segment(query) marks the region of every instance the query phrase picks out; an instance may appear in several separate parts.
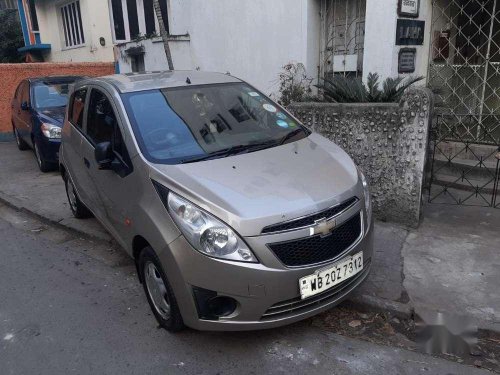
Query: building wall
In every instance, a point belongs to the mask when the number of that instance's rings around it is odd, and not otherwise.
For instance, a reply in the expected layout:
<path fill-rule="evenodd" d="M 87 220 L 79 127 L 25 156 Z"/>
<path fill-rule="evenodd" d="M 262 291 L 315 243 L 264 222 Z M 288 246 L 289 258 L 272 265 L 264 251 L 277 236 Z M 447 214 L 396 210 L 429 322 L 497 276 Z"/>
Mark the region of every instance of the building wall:
<path fill-rule="evenodd" d="M 42 63 L 31 63 L 29 64 L 0 64 L 0 91 L 3 95 L 0 95 L 0 140 L 11 137 L 12 132 L 11 117 L 11 103 L 15 90 L 20 82 L 25 78 L 52 75 L 76 75 L 97 76 L 108 75 L 114 72 L 114 63 L 68 63 L 64 64 Z"/>
<path fill-rule="evenodd" d="M 223 0 L 192 0 L 188 1 L 170 0 L 170 22 L 171 34 L 189 34 L 189 39 L 172 40 L 171 44 L 175 69 L 199 69 L 209 71 L 228 72 L 253 84 L 261 90 L 269 94 L 277 91 L 277 81 L 280 70 L 287 63 L 293 61 L 304 63 L 310 76 L 316 77 L 319 54 L 319 0 L 261 0 L 245 1 Z M 148 57 L 150 50 L 146 52 L 145 61 L 146 71 L 167 67 L 161 43 L 143 42 L 152 48 L 154 57 Z M 130 71 L 130 63 L 123 51 L 131 46 L 129 44 L 120 47 L 120 72 Z"/>
<path fill-rule="evenodd" d="M 397 12 L 398 0 L 367 0 L 365 31 L 365 44 L 363 70 L 363 78 L 366 82 L 366 78 L 369 73 L 379 73 L 382 79 L 389 77 L 397 77 L 401 75 L 398 72 L 398 60 L 399 50 L 407 46 L 400 46 L 396 46 L 396 24 L 399 17 Z M 432 15 L 432 0 L 420 0 L 420 10 L 418 20 L 426 21 L 424 42 L 422 46 L 409 46 L 407 47 L 416 48 L 417 52 L 416 65 L 416 71 L 411 75 L 427 77 L 428 71 L 428 62 Z M 419 84 L 425 85 L 425 80 Z"/>
<path fill-rule="evenodd" d="M 58 7 L 66 2 L 64 1 L 36 1 L 36 7 L 40 31 L 41 43 L 46 43 L 51 44 L 51 50 L 43 56 L 46 62 L 110 62 L 114 61 L 113 47 L 108 2 L 104 0 L 80 0 L 80 4 L 85 41 L 85 45 L 80 47 L 64 49 L 64 35 L 62 30 L 60 13 Z M 105 47 L 101 46 L 99 40 L 102 36 L 105 40 Z"/>

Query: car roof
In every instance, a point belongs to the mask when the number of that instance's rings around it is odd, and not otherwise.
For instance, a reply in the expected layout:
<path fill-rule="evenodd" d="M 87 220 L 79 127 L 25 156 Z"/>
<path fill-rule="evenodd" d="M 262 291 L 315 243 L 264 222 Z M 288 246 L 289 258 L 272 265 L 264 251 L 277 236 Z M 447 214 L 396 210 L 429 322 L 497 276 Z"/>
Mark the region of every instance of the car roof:
<path fill-rule="evenodd" d="M 121 93 L 141 91 L 155 89 L 178 87 L 194 85 L 200 85 L 243 82 L 242 81 L 228 74 L 212 72 L 205 72 L 193 70 L 176 70 L 172 71 L 163 71 L 136 73 L 118 74 L 88 79 L 79 83 L 83 85 L 98 81 L 105 82 L 113 86 Z"/>
<path fill-rule="evenodd" d="M 32 83 L 41 82 L 53 83 L 60 82 L 67 82 L 65 81 L 71 82 L 83 79 L 88 77 L 82 76 L 71 76 L 67 75 L 65 76 L 53 76 L 31 77 L 26 79 Z"/>

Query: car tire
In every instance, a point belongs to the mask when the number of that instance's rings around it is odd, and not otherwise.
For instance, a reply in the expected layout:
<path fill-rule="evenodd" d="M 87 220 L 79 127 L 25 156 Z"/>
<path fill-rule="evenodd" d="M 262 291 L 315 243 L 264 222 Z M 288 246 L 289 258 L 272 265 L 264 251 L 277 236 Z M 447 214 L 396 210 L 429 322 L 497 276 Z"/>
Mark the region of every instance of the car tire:
<path fill-rule="evenodd" d="M 13 132 L 16 142 L 18 149 L 22 151 L 29 149 L 29 145 L 21 138 L 16 127 L 13 125 Z"/>
<path fill-rule="evenodd" d="M 50 163 L 44 160 L 41 155 L 39 150 L 38 145 L 34 139 L 33 141 L 33 148 L 34 152 L 40 171 L 44 173 L 48 172 L 53 171 L 57 168 L 56 167 L 54 163 Z"/>
<path fill-rule="evenodd" d="M 70 208 L 74 217 L 80 219 L 88 218 L 92 216 L 91 211 L 83 204 L 78 196 L 77 192 L 71 179 L 69 176 L 65 176 L 64 180 L 65 182 L 66 192 Z"/>
<path fill-rule="evenodd" d="M 153 313 L 160 326 L 170 332 L 178 332 L 184 329 L 185 327 L 174 293 L 158 258 L 152 247 L 146 247 L 140 254 L 138 262 L 141 281 L 143 285 L 146 297 Z"/>

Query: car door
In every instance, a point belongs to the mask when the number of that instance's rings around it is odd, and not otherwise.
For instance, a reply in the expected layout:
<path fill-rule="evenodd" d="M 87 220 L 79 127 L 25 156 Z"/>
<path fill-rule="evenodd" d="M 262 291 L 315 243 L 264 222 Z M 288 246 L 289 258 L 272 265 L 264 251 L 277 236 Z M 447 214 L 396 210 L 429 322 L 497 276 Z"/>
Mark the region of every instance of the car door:
<path fill-rule="evenodd" d="M 19 120 L 18 118 L 20 114 L 20 102 L 21 92 L 24 85 L 24 81 L 23 81 L 21 82 L 20 82 L 16 89 L 14 96 L 11 103 L 11 115 L 13 123 L 13 124 L 17 129 Z"/>
<path fill-rule="evenodd" d="M 86 116 L 87 112 L 86 105 L 90 91 L 88 87 L 84 86 L 74 91 L 69 100 L 68 107 L 67 123 L 63 126 L 63 140 L 62 151 L 65 167 L 69 173 L 80 198 L 85 205 L 92 210 L 90 199 L 87 191 L 84 187 L 85 181 L 88 178 L 86 168 L 83 162 L 82 148 L 82 144 L 85 138 L 84 131 L 84 125 L 86 121 Z"/>
<path fill-rule="evenodd" d="M 95 188 L 95 193 L 92 198 L 96 203 L 99 214 L 108 229 L 123 246 L 130 243 L 128 237 L 129 233 L 127 217 L 134 200 L 134 191 L 137 190 L 131 175 L 133 170 L 132 163 L 123 137 L 124 131 L 114 103 L 111 97 L 105 90 L 93 87 L 90 93 L 86 128 L 87 140 L 82 143 L 83 156 L 90 179 L 89 185 Z M 103 142 L 111 142 L 114 160 L 112 169 L 99 170 L 94 154 L 96 145 Z"/>
<path fill-rule="evenodd" d="M 17 119 L 15 125 L 21 138 L 29 144 L 31 144 L 31 124 L 30 95 L 29 82 L 25 80 L 20 88 L 19 97 L 17 101 L 16 111 Z"/>

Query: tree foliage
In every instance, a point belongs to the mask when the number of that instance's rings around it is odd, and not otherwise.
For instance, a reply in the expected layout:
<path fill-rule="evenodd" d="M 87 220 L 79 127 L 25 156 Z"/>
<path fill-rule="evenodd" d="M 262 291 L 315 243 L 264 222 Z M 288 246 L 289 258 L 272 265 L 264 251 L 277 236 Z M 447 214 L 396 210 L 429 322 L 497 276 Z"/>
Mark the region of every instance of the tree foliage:
<path fill-rule="evenodd" d="M 16 50 L 19 48 L 24 46 L 24 40 L 17 10 L 5 10 L 0 12 L 0 63 L 15 63 L 23 61 L 23 56 Z"/>
<path fill-rule="evenodd" d="M 367 78 L 366 86 L 360 78 L 345 77 L 341 75 L 337 75 L 330 79 L 324 79 L 322 84 L 316 86 L 322 90 L 326 101 L 342 103 L 379 102 L 398 102 L 406 89 L 415 83 L 423 79 L 423 77 L 409 77 L 387 78 L 382 84 L 382 88 L 380 88 L 379 75 L 376 73 L 370 73 Z"/>

